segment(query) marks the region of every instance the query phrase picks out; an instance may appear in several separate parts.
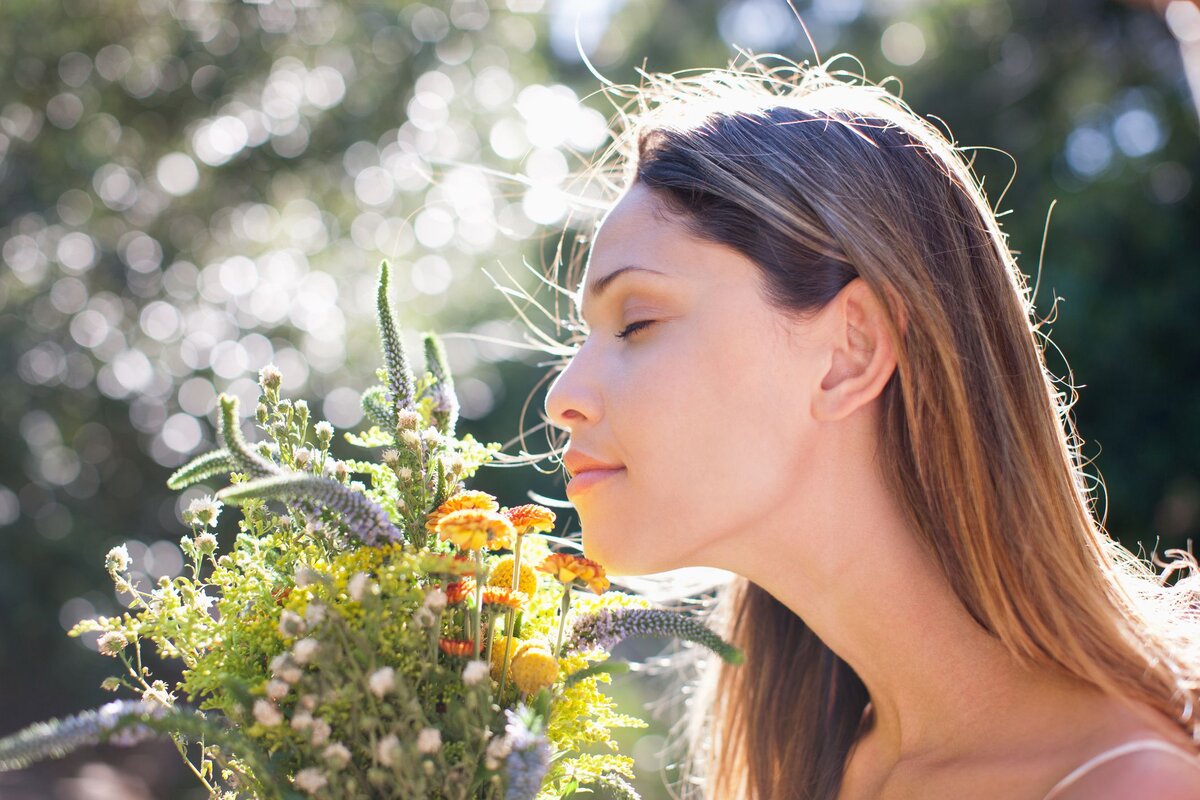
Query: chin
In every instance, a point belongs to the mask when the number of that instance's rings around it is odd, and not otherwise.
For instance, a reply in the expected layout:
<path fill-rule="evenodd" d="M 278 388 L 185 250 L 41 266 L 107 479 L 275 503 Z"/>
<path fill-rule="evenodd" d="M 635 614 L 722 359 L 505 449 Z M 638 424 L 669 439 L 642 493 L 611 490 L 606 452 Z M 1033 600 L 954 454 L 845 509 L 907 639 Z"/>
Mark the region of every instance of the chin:
<path fill-rule="evenodd" d="M 627 538 L 610 529 L 606 535 L 603 528 L 582 524 L 582 544 L 584 556 L 601 564 L 604 568 L 607 575 L 614 576 L 636 575 L 643 574 L 636 550 L 630 547 L 628 541 L 622 541 Z"/>
<path fill-rule="evenodd" d="M 633 541 L 646 541 L 645 535 L 636 533 L 621 527 L 606 529 L 584 523 L 582 527 L 583 556 L 601 564 L 608 576 L 638 576 L 671 570 L 680 566 L 675 558 L 666 559 L 662 553 L 649 553 L 634 546 Z"/>

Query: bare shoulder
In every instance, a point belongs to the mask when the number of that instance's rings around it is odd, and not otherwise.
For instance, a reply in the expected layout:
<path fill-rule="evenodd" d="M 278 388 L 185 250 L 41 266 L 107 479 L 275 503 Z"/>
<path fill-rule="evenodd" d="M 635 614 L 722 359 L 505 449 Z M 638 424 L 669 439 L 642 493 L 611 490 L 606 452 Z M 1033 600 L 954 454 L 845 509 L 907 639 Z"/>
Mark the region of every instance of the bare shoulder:
<path fill-rule="evenodd" d="M 1056 796 L 1056 800 L 1200 800 L 1200 756 L 1189 756 L 1182 752 L 1171 752 L 1160 749 L 1145 749 L 1126 754 L 1096 766 Z"/>

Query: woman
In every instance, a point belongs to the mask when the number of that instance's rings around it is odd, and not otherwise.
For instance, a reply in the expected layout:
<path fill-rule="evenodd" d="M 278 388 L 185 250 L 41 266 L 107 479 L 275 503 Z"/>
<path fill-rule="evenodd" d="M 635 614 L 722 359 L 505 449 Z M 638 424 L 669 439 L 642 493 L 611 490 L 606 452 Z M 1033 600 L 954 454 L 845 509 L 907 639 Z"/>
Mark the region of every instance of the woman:
<path fill-rule="evenodd" d="M 546 414 L 571 437 L 564 459 L 587 553 L 618 577 L 702 565 L 737 573 L 721 598 L 727 636 L 747 652 L 744 667 L 715 666 L 713 690 L 691 708 L 711 739 L 696 753 L 710 798 L 1065 800 L 1200 798 L 1200 735 L 1194 713 L 1200 669 L 1193 578 L 1170 585 L 1108 536 L 1093 515 L 1068 404 L 1045 365 L 1030 294 L 987 201 L 957 148 L 897 98 L 877 87 L 835 79 L 824 68 L 769 68 L 755 61 L 685 79 L 651 74 L 609 156 L 624 161 L 623 192 L 598 229 L 577 299 L 588 334 L 547 394 Z M 1197 566 L 1189 553 L 1180 553 L 1172 568 Z"/>

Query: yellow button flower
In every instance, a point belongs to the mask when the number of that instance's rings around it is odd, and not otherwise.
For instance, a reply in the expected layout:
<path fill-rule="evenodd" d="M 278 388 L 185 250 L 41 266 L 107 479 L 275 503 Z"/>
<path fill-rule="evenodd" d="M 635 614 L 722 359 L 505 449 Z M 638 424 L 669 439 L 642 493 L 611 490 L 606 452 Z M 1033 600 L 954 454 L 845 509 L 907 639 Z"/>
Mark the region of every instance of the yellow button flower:
<path fill-rule="evenodd" d="M 557 660 L 545 646 L 523 647 L 512 660 L 511 669 L 514 683 L 522 692 L 533 693 L 551 685 L 557 680 L 559 669 Z"/>
<path fill-rule="evenodd" d="M 515 559 L 511 554 L 498 560 L 492 568 L 487 580 L 488 585 L 512 588 L 513 570 Z M 526 563 L 521 563 L 520 574 L 517 589 L 531 598 L 537 592 L 537 578 L 533 567 Z"/>
<path fill-rule="evenodd" d="M 505 650 L 508 637 L 501 634 L 496 634 L 493 639 L 492 646 L 492 650 L 489 654 L 489 658 L 491 666 L 491 674 L 494 679 L 499 681 L 502 667 L 502 660 Z M 512 643 L 509 647 L 508 660 L 511 669 L 512 660 L 520 646 L 523 642 L 514 638 Z"/>

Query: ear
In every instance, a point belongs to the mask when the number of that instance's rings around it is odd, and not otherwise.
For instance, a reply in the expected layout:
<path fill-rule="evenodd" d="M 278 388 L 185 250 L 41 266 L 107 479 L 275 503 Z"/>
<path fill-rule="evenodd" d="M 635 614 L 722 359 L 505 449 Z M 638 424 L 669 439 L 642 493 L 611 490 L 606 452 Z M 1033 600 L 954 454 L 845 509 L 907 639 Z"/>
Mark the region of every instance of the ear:
<path fill-rule="evenodd" d="M 847 417 L 879 396 L 896 368 L 896 356 L 888 331 L 883 304 L 862 277 L 856 277 L 848 283 L 823 311 L 828 317 L 825 327 L 824 351 L 827 369 L 813 395 L 811 411 L 814 418 L 821 421 L 836 421 Z"/>

